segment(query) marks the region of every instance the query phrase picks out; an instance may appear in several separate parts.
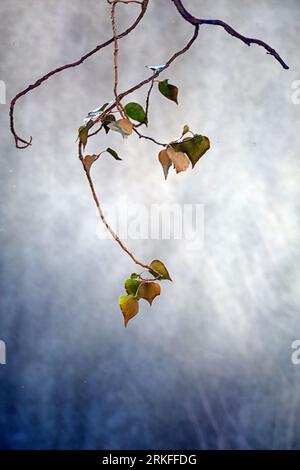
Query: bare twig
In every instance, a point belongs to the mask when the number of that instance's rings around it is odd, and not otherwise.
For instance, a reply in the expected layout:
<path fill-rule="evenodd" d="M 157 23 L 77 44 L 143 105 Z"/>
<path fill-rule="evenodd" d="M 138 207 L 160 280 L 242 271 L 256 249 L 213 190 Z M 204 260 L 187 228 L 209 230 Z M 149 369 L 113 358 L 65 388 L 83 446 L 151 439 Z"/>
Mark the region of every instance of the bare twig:
<path fill-rule="evenodd" d="M 21 97 L 25 95 L 32 90 L 38 87 L 52 76 L 65 70 L 71 68 L 78 66 L 94 54 L 114 42 L 114 38 L 112 38 L 107 41 L 97 46 L 78 60 L 72 63 L 66 64 L 51 71 L 23 90 L 16 95 L 12 100 L 10 104 L 10 129 L 14 137 L 16 146 L 18 148 L 25 148 L 31 145 L 32 137 L 27 141 L 18 136 L 14 126 L 14 110 L 16 103 Z M 129 34 L 131 31 L 135 29 L 144 16 L 146 12 L 148 6 L 149 0 L 143 0 L 141 4 L 141 11 L 137 18 L 131 26 L 126 30 L 122 33 L 118 35 L 118 39 L 122 38 Z M 19 142 L 20 142 L 25 145 L 20 145 Z"/>
<path fill-rule="evenodd" d="M 146 99 L 145 114 L 145 118 L 144 122 L 138 123 L 140 124 L 135 125 L 135 128 L 137 128 L 144 124 L 146 121 L 146 125 L 148 120 L 149 107 L 150 101 L 150 97 L 155 81 L 154 79 L 153 79 L 149 88 Z"/>
<path fill-rule="evenodd" d="M 114 41 L 114 94 L 115 98 L 116 106 L 122 118 L 126 118 L 126 115 L 118 96 L 118 52 L 119 54 L 118 40 L 115 14 L 117 3 L 118 5 L 118 0 L 111 0 L 113 1 L 109 2 L 112 6 L 111 11 L 111 18 L 112 26 Z"/>
<path fill-rule="evenodd" d="M 92 178 L 89 171 L 86 168 L 84 164 L 84 158 L 82 152 L 82 145 L 79 141 L 78 148 L 78 156 L 81 162 L 88 181 L 91 192 L 99 214 L 100 219 L 115 240 L 119 245 L 123 251 L 127 253 L 128 255 L 134 262 L 136 264 L 149 271 L 151 268 L 150 266 L 138 260 L 112 229 L 106 220 L 105 216 L 100 204 L 99 199 L 96 192 Z"/>
<path fill-rule="evenodd" d="M 151 141 L 157 145 L 164 147 L 166 147 L 167 144 L 166 144 L 159 142 L 153 138 L 148 136 L 146 136 L 142 134 L 135 128 L 134 127 L 134 131 L 139 137 L 140 138 L 146 139 Z"/>
<path fill-rule="evenodd" d="M 249 46 L 252 44 L 256 44 L 263 47 L 267 52 L 267 53 L 271 55 L 281 64 L 284 69 L 289 69 L 289 67 L 283 60 L 277 52 L 266 43 L 258 39 L 250 38 L 242 35 L 235 30 L 229 25 L 223 21 L 219 20 L 209 20 L 196 18 L 187 11 L 183 5 L 181 0 L 170 0 L 173 2 L 181 16 L 188 22 L 195 26 L 198 25 L 203 25 L 203 24 L 220 26 L 224 28 L 229 34 L 236 38 L 240 40 Z"/>

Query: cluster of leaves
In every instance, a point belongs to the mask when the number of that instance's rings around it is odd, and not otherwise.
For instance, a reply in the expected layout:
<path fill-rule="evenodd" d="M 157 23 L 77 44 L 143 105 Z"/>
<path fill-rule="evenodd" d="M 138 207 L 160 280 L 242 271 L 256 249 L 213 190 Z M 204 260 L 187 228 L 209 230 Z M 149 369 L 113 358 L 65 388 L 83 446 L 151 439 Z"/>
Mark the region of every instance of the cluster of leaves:
<path fill-rule="evenodd" d="M 168 270 L 162 262 L 158 260 L 151 261 L 149 273 L 153 276 L 153 279 L 143 279 L 141 274 L 132 273 L 130 277 L 124 283 L 126 294 L 120 295 L 119 298 L 119 305 L 124 317 L 125 328 L 130 320 L 139 313 L 139 300 L 142 299 L 146 300 L 151 306 L 153 301 L 161 292 L 161 288 L 159 283 L 154 281 L 171 280 Z"/>
<path fill-rule="evenodd" d="M 84 149 L 89 139 L 89 131 L 96 122 L 100 122 L 100 129 L 104 129 L 106 133 L 113 131 L 118 133 L 124 138 L 129 137 L 137 127 L 148 124 L 148 102 L 145 109 L 138 103 L 129 101 L 121 110 L 123 114 L 116 118 L 115 114 L 121 114 L 120 109 L 112 110 L 116 107 L 107 102 L 88 114 L 78 132 L 78 137 Z M 145 299 L 151 305 L 155 297 L 159 296 L 161 291 L 159 281 L 164 280 L 171 280 L 168 270 L 162 262 L 154 259 L 149 266 L 149 271 L 153 278 L 144 280 L 140 274 L 133 273 L 125 282 L 125 293 L 119 297 L 119 305 L 124 317 L 125 327 L 129 320 L 139 313 L 139 299 Z M 205 136 L 193 133 L 188 125 L 184 125 L 180 138 L 166 145 L 164 149 L 159 152 L 158 158 L 161 165 L 166 179 L 170 168 L 173 167 L 177 173 L 187 170 L 191 163 L 192 169 L 210 147 L 209 139 Z M 178 88 L 166 79 L 158 82 L 158 90 L 166 98 L 178 104 Z M 104 153 L 108 153 L 117 160 L 122 160 L 114 149 L 108 147 L 97 155 L 85 155 L 83 159 L 85 170 L 89 175 L 92 164 Z"/>
<path fill-rule="evenodd" d="M 167 178 L 170 167 L 173 166 L 177 173 L 184 171 L 186 171 L 191 162 L 193 168 L 201 157 L 203 156 L 210 147 L 210 142 L 208 137 L 197 134 L 193 134 L 187 125 L 185 125 L 180 139 L 167 145 L 165 149 L 160 151 L 158 157 L 163 169 L 165 180 Z M 189 132 L 192 133 L 192 137 L 182 137 Z"/>

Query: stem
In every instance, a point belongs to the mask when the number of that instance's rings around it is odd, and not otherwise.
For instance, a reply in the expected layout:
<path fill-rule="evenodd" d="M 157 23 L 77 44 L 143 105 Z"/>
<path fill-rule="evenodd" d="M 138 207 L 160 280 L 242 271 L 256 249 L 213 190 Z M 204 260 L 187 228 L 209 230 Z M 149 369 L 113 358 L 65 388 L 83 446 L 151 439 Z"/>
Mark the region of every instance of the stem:
<path fill-rule="evenodd" d="M 135 128 L 134 127 L 134 132 L 140 137 L 138 138 L 143 138 L 147 140 L 149 140 L 156 144 L 157 145 L 164 147 L 166 147 L 167 144 L 166 144 L 159 142 L 153 138 L 148 136 L 146 136 L 142 134 Z"/>
<path fill-rule="evenodd" d="M 82 145 L 79 141 L 78 148 L 78 155 L 81 162 L 87 179 L 90 187 L 93 198 L 97 208 L 100 219 L 115 240 L 119 245 L 123 251 L 127 253 L 130 258 L 134 261 L 134 263 L 140 266 L 145 269 L 150 270 L 151 268 L 149 265 L 145 264 L 138 260 L 113 230 L 110 226 L 106 220 L 97 195 L 92 178 L 89 171 L 88 172 L 84 164 L 84 159 L 82 153 Z"/>
<path fill-rule="evenodd" d="M 121 117 L 125 119 L 126 117 L 125 112 L 122 105 L 121 106 L 120 100 L 118 94 L 118 54 L 119 50 L 118 45 L 117 28 L 116 27 L 115 12 L 118 1 L 119 0 L 113 0 L 111 3 L 112 6 L 111 11 L 111 18 L 112 26 L 114 41 L 114 92 L 115 100 L 117 108 L 120 113 Z"/>

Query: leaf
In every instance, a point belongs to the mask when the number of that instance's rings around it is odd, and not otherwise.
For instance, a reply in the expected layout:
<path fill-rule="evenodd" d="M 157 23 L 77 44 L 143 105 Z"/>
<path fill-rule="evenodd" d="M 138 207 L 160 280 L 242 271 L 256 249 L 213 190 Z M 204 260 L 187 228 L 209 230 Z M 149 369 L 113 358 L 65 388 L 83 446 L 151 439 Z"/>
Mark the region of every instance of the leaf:
<path fill-rule="evenodd" d="M 80 126 L 78 130 L 78 137 L 80 142 L 83 146 L 84 149 L 87 143 L 88 137 L 88 133 L 89 127 L 87 126 Z"/>
<path fill-rule="evenodd" d="M 84 127 L 88 125 L 92 125 L 98 118 L 100 115 L 106 108 L 112 102 L 107 102 L 100 107 L 89 112 L 87 116 L 84 118 L 82 127 Z"/>
<path fill-rule="evenodd" d="M 209 139 L 205 136 L 200 135 L 196 135 L 192 138 L 187 138 L 180 142 L 175 143 L 171 143 L 171 145 L 176 152 L 182 152 L 186 153 L 188 157 L 192 164 L 193 168 L 201 157 L 203 156 L 210 147 L 210 143 Z"/>
<path fill-rule="evenodd" d="M 168 83 L 168 79 L 160 81 L 159 82 L 158 87 L 160 92 L 167 98 L 173 101 L 177 104 L 178 104 L 178 88 L 175 86 Z"/>
<path fill-rule="evenodd" d="M 143 108 L 140 104 L 132 102 L 128 103 L 125 107 L 126 114 L 132 119 L 141 123 L 143 123 L 147 124 L 146 119 L 146 114 Z"/>
<path fill-rule="evenodd" d="M 94 154 L 92 155 L 86 155 L 83 160 L 84 165 L 87 172 L 89 173 L 92 165 L 99 157 L 99 156 Z"/>
<path fill-rule="evenodd" d="M 176 170 L 176 173 L 183 172 L 181 171 L 186 171 L 189 166 L 189 160 L 185 153 L 176 151 L 171 147 L 170 146 L 167 150 L 167 154 L 170 159 L 172 162 Z"/>
<path fill-rule="evenodd" d="M 151 305 L 155 297 L 160 295 L 161 291 L 160 285 L 158 283 L 152 282 L 143 282 L 138 291 L 138 297 L 147 300 L 149 303 Z"/>
<path fill-rule="evenodd" d="M 160 150 L 158 157 L 163 169 L 165 180 L 167 180 L 168 173 L 169 169 L 172 164 L 172 162 L 168 155 L 167 150 L 162 150 L 161 152 Z"/>
<path fill-rule="evenodd" d="M 125 327 L 126 327 L 130 319 L 132 319 L 139 311 L 139 305 L 137 299 L 135 298 L 131 295 L 123 295 L 119 296 L 119 305 L 124 317 L 124 321 Z"/>
<path fill-rule="evenodd" d="M 183 136 L 189 132 L 190 132 L 190 129 L 188 125 L 184 125 L 182 132 L 182 136 Z"/>
<path fill-rule="evenodd" d="M 109 130 L 110 130 L 109 125 L 112 121 L 116 121 L 115 116 L 113 114 L 109 114 L 109 116 L 108 114 L 103 122 L 103 126 L 105 130 L 106 134 L 108 134 Z"/>
<path fill-rule="evenodd" d="M 123 138 L 127 138 L 133 131 L 133 126 L 131 122 L 127 119 L 120 119 L 117 121 L 112 122 L 107 126 L 112 130 L 118 132 L 122 135 Z"/>
<path fill-rule="evenodd" d="M 125 282 L 125 289 L 127 293 L 133 295 L 135 298 L 138 289 L 141 283 L 142 282 L 138 280 L 133 278 L 128 278 Z"/>
<path fill-rule="evenodd" d="M 149 272 L 155 277 L 160 276 L 160 279 L 163 279 L 172 281 L 172 280 L 167 269 L 163 263 L 159 260 L 153 260 L 150 265 L 151 270 L 150 268 Z"/>
<path fill-rule="evenodd" d="M 122 158 L 120 158 L 117 152 L 111 148 L 107 148 L 106 151 L 107 152 L 111 155 L 117 160 L 123 161 L 122 160 Z"/>

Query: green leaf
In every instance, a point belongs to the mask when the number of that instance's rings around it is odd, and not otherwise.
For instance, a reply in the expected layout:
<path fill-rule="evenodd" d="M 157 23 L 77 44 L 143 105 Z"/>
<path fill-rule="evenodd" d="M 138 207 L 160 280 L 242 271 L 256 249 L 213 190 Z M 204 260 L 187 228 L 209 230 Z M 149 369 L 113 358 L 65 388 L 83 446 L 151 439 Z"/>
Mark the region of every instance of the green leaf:
<path fill-rule="evenodd" d="M 124 321 L 125 327 L 126 327 L 130 319 L 132 319 L 139 311 L 139 305 L 137 299 L 135 298 L 131 295 L 121 295 L 119 298 L 119 305 L 124 317 Z"/>
<path fill-rule="evenodd" d="M 161 164 L 163 169 L 165 180 L 167 180 L 168 173 L 169 169 L 172 164 L 172 162 L 168 155 L 167 150 L 161 150 L 159 153 L 159 161 Z"/>
<path fill-rule="evenodd" d="M 138 297 L 147 300 L 149 303 L 151 305 L 155 297 L 160 295 L 161 291 L 160 285 L 158 283 L 152 282 L 143 282 L 138 291 Z"/>
<path fill-rule="evenodd" d="M 132 273 L 130 277 L 132 278 L 130 279 L 138 279 L 139 277 L 137 273 Z"/>
<path fill-rule="evenodd" d="M 146 114 L 143 108 L 140 104 L 132 102 L 128 103 L 125 107 L 126 114 L 132 119 L 141 123 L 143 123 L 147 124 L 146 119 Z"/>
<path fill-rule="evenodd" d="M 167 269 L 163 263 L 159 260 L 153 260 L 150 265 L 151 270 L 150 268 L 149 272 L 155 277 L 158 277 L 158 275 L 160 279 L 163 279 L 172 281 L 172 280 Z"/>
<path fill-rule="evenodd" d="M 107 152 L 111 155 L 117 160 L 120 160 L 121 162 L 122 158 L 120 158 L 116 151 L 111 148 L 107 148 L 106 151 Z"/>
<path fill-rule="evenodd" d="M 175 86 L 168 83 L 168 79 L 160 81 L 159 82 L 158 87 L 160 92 L 167 98 L 173 101 L 177 104 L 178 104 L 178 88 Z"/>
<path fill-rule="evenodd" d="M 128 278 L 125 282 L 125 289 L 127 293 L 128 294 L 132 294 L 130 295 L 136 296 L 137 291 L 141 283 L 141 281 L 132 278 Z"/>
<path fill-rule="evenodd" d="M 89 130 L 88 126 L 81 126 L 78 130 L 78 137 L 80 142 L 83 146 L 84 149 L 87 143 L 88 137 L 88 130 Z"/>
<path fill-rule="evenodd" d="M 201 157 L 203 156 L 210 147 L 210 143 L 209 139 L 205 136 L 200 135 L 196 135 L 192 138 L 187 138 L 180 142 L 175 143 L 171 143 L 171 145 L 176 152 L 182 152 L 186 153 L 188 157 L 192 164 L 193 168 Z"/>

